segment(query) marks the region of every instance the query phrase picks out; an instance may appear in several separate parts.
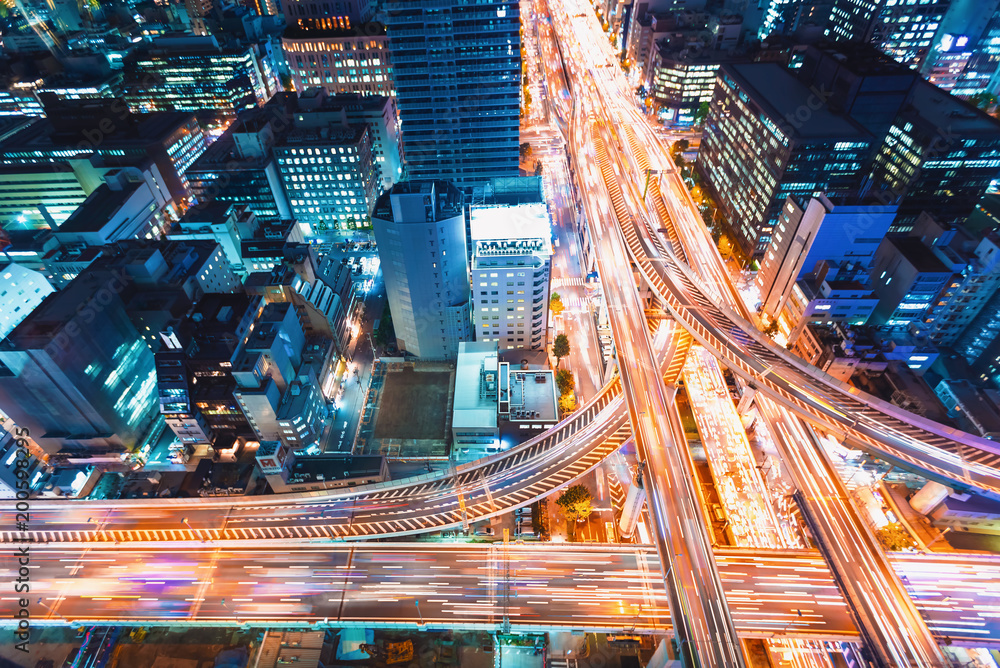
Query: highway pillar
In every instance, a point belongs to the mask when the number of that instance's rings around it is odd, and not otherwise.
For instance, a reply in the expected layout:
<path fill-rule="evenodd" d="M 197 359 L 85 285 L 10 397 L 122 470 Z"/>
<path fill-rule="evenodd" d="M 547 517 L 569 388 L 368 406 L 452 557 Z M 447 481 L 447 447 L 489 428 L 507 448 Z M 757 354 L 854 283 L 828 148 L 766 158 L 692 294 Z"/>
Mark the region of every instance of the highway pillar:
<path fill-rule="evenodd" d="M 756 387 L 748 384 L 744 388 L 742 395 L 737 405 L 737 410 L 741 416 L 745 416 L 750 409 L 757 391 Z"/>
<path fill-rule="evenodd" d="M 646 495 L 642 481 L 642 464 L 641 464 L 628 488 L 619 523 L 619 529 L 623 537 L 631 537 L 634 532 L 640 516 L 642 507 L 646 500 Z"/>
<path fill-rule="evenodd" d="M 928 481 L 920 490 L 913 495 L 909 501 L 910 506 L 917 512 L 925 516 L 932 511 L 948 496 L 954 493 L 953 489 L 934 481 Z"/>

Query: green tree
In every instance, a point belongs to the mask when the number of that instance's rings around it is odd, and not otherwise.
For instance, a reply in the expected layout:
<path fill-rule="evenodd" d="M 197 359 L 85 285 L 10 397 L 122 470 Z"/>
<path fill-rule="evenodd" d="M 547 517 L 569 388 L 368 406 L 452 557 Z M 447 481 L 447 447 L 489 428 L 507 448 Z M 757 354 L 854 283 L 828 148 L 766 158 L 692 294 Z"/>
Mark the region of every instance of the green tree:
<path fill-rule="evenodd" d="M 875 530 L 876 537 L 886 550 L 891 551 L 901 551 L 914 546 L 914 542 L 912 538 L 900 522 L 894 522 Z"/>
<path fill-rule="evenodd" d="M 541 176 L 543 168 L 543 164 L 539 161 L 535 161 L 534 168 L 534 172 L 535 176 Z"/>
<path fill-rule="evenodd" d="M 532 148 L 530 142 L 525 142 L 520 145 L 520 153 L 522 157 L 529 158 L 532 154 Z"/>
<path fill-rule="evenodd" d="M 568 356 L 570 353 L 571 349 L 568 337 L 564 334 L 558 334 L 553 341 L 552 354 L 557 358 L 557 368 L 559 367 L 562 358 Z"/>
<path fill-rule="evenodd" d="M 777 320 L 773 320 L 762 332 L 767 336 L 772 337 L 778 333 L 779 326 Z"/>
<path fill-rule="evenodd" d="M 280 75 L 280 78 L 282 86 L 285 91 L 294 91 L 294 87 L 293 80 L 290 74 L 286 72 L 282 72 Z"/>
<path fill-rule="evenodd" d="M 688 150 L 690 146 L 690 142 L 686 139 L 681 139 L 673 143 L 671 147 L 671 153 L 674 155 L 678 155 Z"/>
<path fill-rule="evenodd" d="M 549 308 L 553 315 L 558 316 L 565 310 L 565 306 L 562 301 L 560 294 L 553 292 L 550 297 L 550 301 Z"/>
<path fill-rule="evenodd" d="M 675 164 L 678 168 L 683 168 L 686 163 L 682 155 L 678 153 L 673 156 Z"/>
<path fill-rule="evenodd" d="M 709 109 L 709 102 L 702 102 L 699 107 L 694 116 L 694 121 L 695 125 L 702 125 L 707 116 Z"/>
<path fill-rule="evenodd" d="M 983 91 L 972 96 L 969 100 L 970 103 L 982 110 L 988 112 L 997 102 L 997 96 L 987 92 Z"/>
<path fill-rule="evenodd" d="M 560 369 L 556 374 L 555 381 L 561 395 L 567 395 L 572 393 L 575 386 L 575 381 L 572 371 L 565 369 Z"/>
<path fill-rule="evenodd" d="M 578 521 L 587 519 L 593 511 L 591 492 L 584 485 L 575 485 L 570 487 L 556 500 L 556 504 L 562 512 L 565 518 L 569 521 Z"/>
<path fill-rule="evenodd" d="M 562 417 L 576 410 L 577 406 L 576 398 L 574 394 L 566 394 L 559 397 L 558 402 L 559 407 Z"/>

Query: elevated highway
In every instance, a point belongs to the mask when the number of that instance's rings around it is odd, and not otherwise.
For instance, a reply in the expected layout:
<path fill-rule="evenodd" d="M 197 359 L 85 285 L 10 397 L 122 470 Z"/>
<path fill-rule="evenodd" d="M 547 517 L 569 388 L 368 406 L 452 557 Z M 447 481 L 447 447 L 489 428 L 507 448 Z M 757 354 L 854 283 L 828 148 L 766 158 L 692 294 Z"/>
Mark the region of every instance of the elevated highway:
<path fill-rule="evenodd" d="M 346 626 L 498 629 L 502 619 L 501 593 L 505 571 L 499 544 L 419 543 L 297 544 L 280 550 L 246 545 L 222 550 L 193 541 L 164 547 L 121 546 L 36 546 L 32 548 L 32 626 L 122 624 L 163 625 Z M 670 630 L 669 613 L 657 555 L 651 546 L 536 544 L 510 546 L 511 624 L 518 631 L 572 629 L 611 632 L 634 629 L 638 634 Z M 721 581 L 740 637 L 859 641 L 858 635 L 829 570 L 818 552 L 721 549 L 716 552 Z M 890 559 L 934 634 L 957 645 L 1000 647 L 1000 556 L 893 554 Z M 0 626 L 10 626 L 18 603 L 12 591 L 0 595 Z M 10 580 L 16 577 L 9 561 L 0 562 L 0 574 Z"/>

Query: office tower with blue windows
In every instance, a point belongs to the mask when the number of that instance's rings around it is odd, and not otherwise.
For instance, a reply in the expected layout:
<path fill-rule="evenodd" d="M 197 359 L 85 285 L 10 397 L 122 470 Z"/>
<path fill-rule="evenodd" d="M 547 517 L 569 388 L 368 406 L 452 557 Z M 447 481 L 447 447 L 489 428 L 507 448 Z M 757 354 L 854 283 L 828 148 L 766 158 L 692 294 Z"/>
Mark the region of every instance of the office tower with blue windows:
<path fill-rule="evenodd" d="M 519 122 L 521 75 L 518 3 L 504 0 L 390 0 L 384 5 L 408 177 L 414 179 L 446 179 L 463 189 L 482 184 L 491 178 L 517 176 L 519 159 Z"/>

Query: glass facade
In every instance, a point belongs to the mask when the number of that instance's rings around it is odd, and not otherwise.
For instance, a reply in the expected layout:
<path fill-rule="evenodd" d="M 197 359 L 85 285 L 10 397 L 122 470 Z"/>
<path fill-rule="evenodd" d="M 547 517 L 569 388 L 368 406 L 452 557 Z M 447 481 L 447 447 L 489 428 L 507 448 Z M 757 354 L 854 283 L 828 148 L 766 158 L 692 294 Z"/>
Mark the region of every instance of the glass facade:
<path fill-rule="evenodd" d="M 266 81 L 258 62 L 259 58 L 256 45 L 244 49 L 225 50 L 186 51 L 182 49 L 149 49 L 130 57 L 125 66 L 124 97 L 130 109 L 137 112 L 164 110 L 190 111 L 215 110 L 231 113 L 255 107 L 266 102 L 275 85 Z"/>
<path fill-rule="evenodd" d="M 367 126 L 349 126 L 344 129 L 328 128 L 328 132 L 298 130 L 293 132 L 280 144 L 274 147 L 274 153 L 283 184 L 289 198 L 294 218 L 300 223 L 307 223 L 314 233 L 335 229 L 352 229 L 369 224 L 369 214 L 380 191 L 380 169 L 373 159 L 371 136 Z"/>
<path fill-rule="evenodd" d="M 492 177 L 518 176 L 521 75 L 518 3 L 492 0 L 389 0 L 385 7 L 405 159 L 410 179 L 448 179 L 460 187 L 482 184 Z"/>
<path fill-rule="evenodd" d="M 917 2 L 910 0 L 836 0 L 825 35 L 834 39 L 848 41 L 869 41 L 900 63 L 918 69 L 929 54 L 939 27 L 952 2 L 948 0 L 921 0 Z"/>

